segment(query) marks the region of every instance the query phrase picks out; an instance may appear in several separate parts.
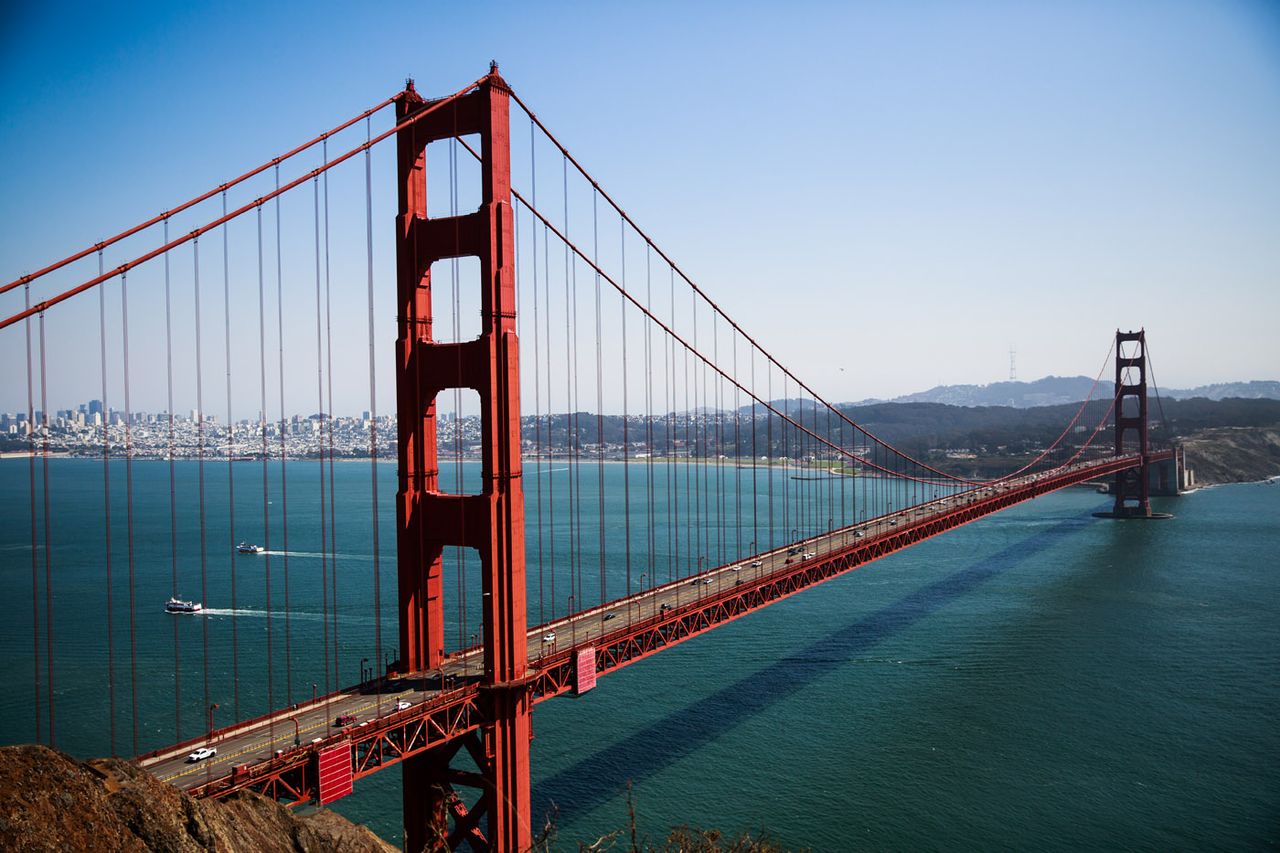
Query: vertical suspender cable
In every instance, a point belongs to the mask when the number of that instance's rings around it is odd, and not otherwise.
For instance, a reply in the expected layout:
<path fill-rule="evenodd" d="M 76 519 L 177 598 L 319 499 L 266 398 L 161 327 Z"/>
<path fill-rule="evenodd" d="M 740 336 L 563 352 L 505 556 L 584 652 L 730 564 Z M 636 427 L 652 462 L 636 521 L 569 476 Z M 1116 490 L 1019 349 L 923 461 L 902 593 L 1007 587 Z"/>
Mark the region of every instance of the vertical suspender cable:
<path fill-rule="evenodd" d="M 327 417 L 321 421 L 322 428 L 327 425 L 329 495 L 329 514 L 330 580 L 331 584 L 334 684 L 336 689 L 341 686 L 340 665 L 338 575 L 336 537 L 337 517 L 335 503 L 335 468 L 333 384 L 331 323 L 331 298 L 330 227 L 329 196 L 329 171 L 325 170 L 323 178 L 324 227 L 325 353 L 325 370 L 327 389 Z M 328 163 L 327 150 L 327 139 L 322 144 L 324 162 Z"/>
<path fill-rule="evenodd" d="M 705 385 L 699 381 L 701 364 L 697 357 L 699 352 L 697 339 L 698 319 L 697 304 L 691 300 L 692 314 L 693 345 L 685 351 L 686 371 L 690 355 L 694 357 L 692 368 L 691 391 L 691 401 L 687 409 L 692 451 L 690 459 L 691 490 L 693 512 L 692 516 L 694 536 L 691 540 L 692 549 L 690 561 L 691 572 L 700 572 L 703 566 L 704 532 L 709 538 L 710 532 L 706 527 L 704 512 L 703 470 L 706 450 L 704 442 L 702 397 Z M 699 584 L 698 593 L 700 598 L 704 590 Z"/>
<path fill-rule="evenodd" d="M 676 535 L 675 496 L 673 489 L 675 474 L 674 427 L 674 387 L 672 359 L 673 339 L 667 334 L 663 339 L 664 347 L 663 357 L 664 391 L 664 405 L 668 410 L 665 420 L 666 463 L 665 468 L 667 491 L 667 583 L 672 582 L 674 575 L 674 562 L 677 551 Z M 672 300 L 674 293 L 674 272 L 670 270 Z M 674 320 L 674 306 L 672 314 Z"/>
<path fill-rule="evenodd" d="M 773 424 L 774 416 L 771 411 L 766 411 L 764 415 L 766 420 L 766 450 L 768 457 L 768 516 L 769 550 L 772 551 L 775 547 L 774 489 L 775 473 L 774 467 Z M 773 402 L 772 391 L 772 364 L 766 361 L 767 392 L 766 397 L 772 405 Z"/>
<path fill-rule="evenodd" d="M 749 423 L 751 428 L 752 482 L 752 512 L 753 526 L 751 551 L 753 555 L 760 553 L 763 549 L 759 532 L 759 517 L 757 471 L 758 458 L 757 439 L 758 412 L 759 408 L 755 402 L 757 395 L 755 347 L 749 347 L 748 352 L 750 358 L 751 406 L 751 415 Z"/>
<path fill-rule="evenodd" d="M 696 572 L 694 545 L 694 530 L 697 530 L 699 550 L 701 541 L 701 527 L 700 518 L 694 519 L 700 510 L 700 494 L 695 490 L 697 479 L 693 469 L 696 467 L 696 428 L 693 422 L 694 412 L 696 405 L 696 370 L 695 368 L 694 399 L 690 401 L 689 358 L 689 349 L 686 345 L 683 350 L 685 444 L 686 448 L 686 461 L 684 466 L 685 480 L 685 505 L 686 537 L 685 572 Z M 693 319 L 695 331 L 694 338 L 696 346 L 696 311 Z"/>
<path fill-rule="evenodd" d="M 132 747 L 134 756 L 139 753 L 138 730 L 136 613 L 133 484 L 131 425 L 132 417 L 129 377 L 130 373 L 129 356 L 127 273 L 120 273 L 121 288 L 123 379 L 125 446 L 127 543 L 128 563 L 128 592 L 130 627 L 130 655 L 132 710 Z"/>
<path fill-rule="evenodd" d="M 328 591 L 329 587 L 328 575 L 327 514 L 324 456 L 323 452 L 318 455 L 319 466 L 320 524 L 322 575 L 321 583 L 322 593 L 322 631 L 324 639 L 324 651 L 326 707 L 326 716 L 328 716 L 328 696 L 331 692 L 331 680 Z M 315 245 L 317 388 L 317 407 L 322 426 L 324 413 L 323 374 L 323 341 L 321 325 L 322 291 L 320 198 L 319 181 L 317 177 L 313 182 Z"/>
<path fill-rule="evenodd" d="M 717 430 L 716 434 L 717 446 L 717 475 L 718 481 L 717 490 L 720 509 L 720 565 L 736 561 L 741 556 L 729 540 L 729 514 L 728 478 L 724 470 L 725 461 L 729 455 L 726 451 L 725 436 L 727 427 L 724 406 L 727 401 L 727 396 L 724 386 L 724 377 L 717 372 L 716 381 Z M 731 553 L 727 561 L 725 557 L 726 548 Z M 714 328 L 718 329 L 718 320 L 714 320 Z M 734 373 L 734 382 L 738 381 L 735 368 Z"/>
<path fill-rule="evenodd" d="M 282 559 L 285 630 L 286 697 L 286 703 L 292 706 L 291 606 L 289 576 L 289 556 L 287 494 L 287 440 L 286 433 L 284 345 L 281 219 L 280 194 L 275 196 L 275 225 L 277 320 L 280 417 L 279 425 L 280 477 L 282 506 L 281 511 L 281 538 L 283 555 Z M 280 186 L 279 169 L 278 164 L 275 168 L 275 182 L 277 193 Z"/>
<path fill-rule="evenodd" d="M 167 437 L 169 488 L 170 526 L 171 596 L 176 598 L 179 594 L 177 556 L 176 481 L 173 381 L 173 362 L 170 253 L 164 252 L 166 350 L 167 408 Z M 174 684 L 175 740 L 179 743 L 182 739 L 181 718 L 181 648 L 178 620 L 172 618 L 172 643 L 174 651 Z M 164 240 L 168 243 L 169 221 L 166 217 L 164 221 Z"/>
<path fill-rule="evenodd" d="M 605 448 L 603 402 L 602 317 L 600 279 L 598 270 L 594 277 L 595 292 L 596 382 L 596 415 L 598 458 L 597 470 L 598 490 L 598 541 L 599 593 L 601 606 L 607 601 L 606 591 L 605 558 L 604 503 L 605 484 L 604 477 Z M 598 195 L 593 189 L 592 201 L 593 223 L 593 264 L 598 267 L 599 256 L 598 221 L 597 211 Z"/>
<path fill-rule="evenodd" d="M 235 523 L 234 456 L 234 425 L 232 405 L 231 336 L 229 254 L 228 223 L 222 223 L 222 249 L 224 296 L 224 323 L 225 375 L 227 410 L 228 513 L 229 539 L 226 550 L 230 572 L 233 704 L 233 718 L 237 723 L 241 719 L 239 699 L 237 602 L 237 560 Z M 227 212 L 227 194 L 225 188 L 222 193 L 222 210 L 224 217 Z"/>
<path fill-rule="evenodd" d="M 371 188 L 371 151 L 365 149 L 366 250 L 370 408 L 371 506 L 375 635 L 375 657 L 381 669 L 383 659 L 382 642 L 380 572 L 380 546 L 378 484 L 378 418 L 376 398 L 373 235 L 372 193 Z M 371 121 L 366 117 L 366 142 L 371 138 Z M 381 691 L 382 677 L 378 681 L 378 706 L 381 714 Z"/>
<path fill-rule="evenodd" d="M 271 591 L 271 548 L 269 503 L 269 477 L 268 442 L 266 424 L 267 390 L 266 384 L 265 281 L 262 221 L 262 208 L 259 204 L 255 210 L 259 315 L 260 397 L 261 410 L 259 420 L 261 435 L 262 465 L 262 496 L 264 562 L 265 608 L 267 612 L 266 652 L 267 692 L 268 713 L 274 711 L 273 633 L 270 629 L 273 608 Z"/>
<path fill-rule="evenodd" d="M 108 681 L 111 755 L 117 755 L 114 667 L 112 550 L 111 525 L 109 412 L 108 403 L 105 288 L 99 288 L 100 340 L 100 361 L 103 451 L 104 525 L 104 557 L 106 580 L 106 626 L 108 661 Z M 103 273 L 103 251 L 98 250 L 99 276 Z"/>
<path fill-rule="evenodd" d="M 654 500 L 655 483 L 654 460 L 653 401 L 652 342 L 652 321 L 647 321 L 644 326 L 645 336 L 645 379 L 646 419 L 645 438 L 648 530 L 646 572 L 650 583 L 656 585 L 655 567 L 656 523 Z M 646 243 L 646 307 L 649 312 L 653 313 L 651 263 L 652 253 L 650 248 Z M 642 577 L 642 592 L 645 585 Z"/>
<path fill-rule="evenodd" d="M 569 545 L 569 603 L 577 591 L 577 560 L 576 495 L 578 491 L 575 479 L 578 437 L 577 430 L 578 421 L 573 390 L 576 379 L 577 367 L 573 343 L 576 327 L 571 325 L 571 317 L 576 315 L 576 296 L 571 296 L 570 283 L 570 250 L 567 241 L 564 246 L 565 299 L 565 341 L 566 363 L 565 380 L 567 420 L 566 428 L 569 444 L 566 455 L 569 468 L 567 502 Z M 564 234 L 569 235 L 569 224 L 567 178 L 567 159 L 562 157 L 563 202 L 564 208 Z M 571 615 L 572 611 L 567 605 L 566 616 Z M 575 308 L 572 315 L 570 311 L 571 303 Z"/>
<path fill-rule="evenodd" d="M 783 443 L 782 449 L 783 465 L 783 524 L 787 531 L 787 540 L 788 544 L 794 544 L 795 536 L 792 532 L 790 496 L 790 482 L 792 463 L 789 435 L 791 431 L 790 426 L 790 418 L 788 374 L 784 373 L 782 378 L 783 382 L 783 411 L 784 423 L 780 425 Z"/>
<path fill-rule="evenodd" d="M 740 390 L 735 384 L 734 395 L 733 458 L 735 462 L 735 483 L 734 487 L 735 499 L 735 561 L 740 561 L 744 556 L 741 539 L 742 535 L 742 478 L 740 420 L 741 422 L 741 403 Z M 735 329 L 732 334 L 732 343 L 733 349 L 732 368 L 735 379 L 739 376 L 738 369 L 738 336 Z"/>
<path fill-rule="evenodd" d="M 572 344 L 573 360 L 571 369 L 573 394 L 572 399 L 573 422 L 573 458 L 574 498 L 570 499 L 575 529 L 574 541 L 573 582 L 575 601 L 579 609 L 584 608 L 582 585 L 582 548 L 584 533 L 581 514 L 583 501 L 581 479 L 581 408 L 578 378 L 579 353 L 578 342 L 578 294 L 576 276 L 578 260 L 575 253 L 572 257 L 572 264 L 570 276 L 572 283 Z M 566 237 L 569 232 L 566 211 Z"/>
<path fill-rule="evenodd" d="M 205 449 L 204 420 L 202 384 L 202 347 L 200 309 L 199 240 L 198 236 L 192 240 L 193 252 L 193 279 L 195 334 L 194 338 L 197 399 L 197 450 L 200 558 L 201 574 L 201 602 L 207 602 L 207 541 L 205 506 L 204 456 Z M 209 680 L 208 619 L 201 619 L 203 654 L 203 666 L 202 670 L 204 699 L 204 707 L 211 708 Z"/>
<path fill-rule="evenodd" d="M 552 381 L 551 294 L 549 250 L 549 230 L 544 222 L 543 229 L 543 254 L 544 274 L 543 278 L 546 309 L 544 313 L 546 374 L 547 390 L 547 431 L 549 456 L 551 447 Z M 556 528 L 555 477 L 548 476 L 547 481 L 549 514 L 548 523 L 549 529 L 548 548 L 550 555 L 550 563 L 549 567 L 551 604 L 550 617 L 554 621 L 556 607 L 556 555 L 555 534 Z M 553 466 L 549 458 L 546 467 L 549 476 L 552 472 Z"/>
<path fill-rule="evenodd" d="M 42 467 L 45 573 L 45 595 L 47 690 L 47 700 L 49 724 L 49 746 L 56 746 L 54 673 L 53 652 L 52 561 L 49 467 L 49 438 L 47 396 L 47 379 L 45 333 L 45 316 L 42 310 L 39 315 L 40 387 L 43 443 L 42 456 Z"/>
<path fill-rule="evenodd" d="M 538 278 L 538 243 L 537 218 L 531 215 L 532 241 L 533 315 L 535 400 L 534 417 L 536 458 L 535 463 L 536 480 L 539 613 L 537 625 L 545 624 L 545 594 L 543 526 L 543 460 L 541 390 L 541 353 Z M 530 120 L 530 164 L 532 204 L 535 209 L 537 205 L 536 139 L 534 123 Z"/>
<path fill-rule="evenodd" d="M 627 596 L 631 595 L 631 531 L 629 461 L 630 454 L 628 421 L 629 417 L 627 353 L 627 302 L 625 298 L 620 298 L 621 317 L 622 385 L 623 418 L 622 423 L 623 453 L 623 476 L 625 540 L 624 546 Z M 625 223 L 620 221 L 622 284 L 625 289 L 626 260 L 625 245 Z"/>
<path fill-rule="evenodd" d="M 42 706 L 41 663 L 39 629 L 39 546 L 37 532 L 34 407 L 31 335 L 31 323 L 29 315 L 24 321 L 27 383 L 27 417 L 26 422 L 29 454 L 28 458 L 30 518 L 32 596 L 33 667 L 34 689 L 35 742 L 39 743 L 42 736 Z M 30 309 L 30 282 L 24 284 L 25 308 Z M 113 755 L 115 751 L 113 741 L 112 748 Z M 110 698 L 114 699 L 114 689 Z"/>
<path fill-rule="evenodd" d="M 134 596 L 133 525 L 133 411 L 129 395 L 129 284 L 128 273 L 120 273 L 120 341 L 124 355 L 124 507 L 125 529 L 129 550 L 129 682 L 133 699 L 133 755 L 138 754 L 138 657 L 137 600 Z"/>

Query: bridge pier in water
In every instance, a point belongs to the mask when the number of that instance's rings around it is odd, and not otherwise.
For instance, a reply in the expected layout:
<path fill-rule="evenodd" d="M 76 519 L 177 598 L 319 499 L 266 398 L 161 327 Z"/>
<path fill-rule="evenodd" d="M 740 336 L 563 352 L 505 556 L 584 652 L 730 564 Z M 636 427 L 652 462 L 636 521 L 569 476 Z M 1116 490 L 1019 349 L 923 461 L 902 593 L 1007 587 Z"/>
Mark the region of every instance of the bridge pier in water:
<path fill-rule="evenodd" d="M 475 548 L 481 561 L 483 612 L 482 738 L 473 735 L 404 760 L 403 804 L 406 850 L 449 849 L 466 839 L 475 850 L 520 851 L 531 846 L 529 756 L 531 702 L 527 668 L 524 514 L 520 450 L 519 375 L 509 143 L 509 89 L 494 67 L 478 88 L 398 132 L 397 303 L 399 313 L 396 370 L 399 430 L 398 557 L 400 672 L 423 672 L 439 668 L 444 656 L 444 613 L 441 578 L 443 548 L 450 546 Z M 438 474 L 435 403 L 438 393 L 458 387 L 476 390 L 480 400 L 482 437 L 482 491 L 476 495 L 441 493 Z M 472 134 L 481 138 L 482 203 L 475 213 L 433 218 L 427 216 L 426 147 L 430 142 Z M 468 256 L 480 258 L 482 334 L 475 341 L 440 343 L 432 335 L 431 264 L 438 260 Z M 410 84 L 397 103 L 398 124 L 427 105 Z M 462 745 L 480 770 L 479 776 L 450 767 Z M 480 787 L 481 797 L 469 809 L 453 789 L 454 783 Z M 487 819 L 487 834 L 478 826 Z"/>

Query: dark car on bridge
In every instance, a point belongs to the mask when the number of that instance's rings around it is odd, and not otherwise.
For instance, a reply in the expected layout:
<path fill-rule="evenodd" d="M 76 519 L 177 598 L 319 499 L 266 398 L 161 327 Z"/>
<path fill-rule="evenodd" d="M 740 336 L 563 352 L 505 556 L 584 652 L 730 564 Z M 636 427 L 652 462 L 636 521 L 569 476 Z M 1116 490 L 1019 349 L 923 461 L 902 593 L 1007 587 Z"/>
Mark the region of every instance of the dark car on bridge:
<path fill-rule="evenodd" d="M 345 713 L 346 714 L 341 714 L 336 717 L 333 725 L 336 727 L 343 727 L 355 723 L 357 718 L 355 714 Z"/>

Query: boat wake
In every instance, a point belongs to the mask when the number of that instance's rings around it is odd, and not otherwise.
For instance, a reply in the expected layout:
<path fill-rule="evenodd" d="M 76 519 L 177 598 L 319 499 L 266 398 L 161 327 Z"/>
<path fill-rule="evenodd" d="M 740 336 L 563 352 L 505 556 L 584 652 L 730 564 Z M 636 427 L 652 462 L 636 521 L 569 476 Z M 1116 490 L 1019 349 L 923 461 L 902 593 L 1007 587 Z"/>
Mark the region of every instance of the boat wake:
<path fill-rule="evenodd" d="M 233 616 L 239 618 L 269 618 L 282 620 L 286 617 L 286 613 L 282 611 L 268 611 L 260 609 L 242 608 L 216 608 L 204 607 L 197 615 L 214 616 Z M 317 622 L 325 621 L 325 615 L 320 613 L 300 611 L 293 611 L 287 614 L 290 620 Z M 370 617 L 349 615 L 345 613 L 340 613 L 339 617 L 344 624 L 360 624 L 374 622 Z"/>
<path fill-rule="evenodd" d="M 293 558 L 322 559 L 334 559 L 335 555 L 327 553 L 319 552 L 286 551 L 280 550 L 268 550 L 261 553 L 271 556 L 287 556 Z M 373 562 L 372 556 L 367 554 L 355 554 L 339 553 L 335 556 L 337 560 L 342 561 Z"/>

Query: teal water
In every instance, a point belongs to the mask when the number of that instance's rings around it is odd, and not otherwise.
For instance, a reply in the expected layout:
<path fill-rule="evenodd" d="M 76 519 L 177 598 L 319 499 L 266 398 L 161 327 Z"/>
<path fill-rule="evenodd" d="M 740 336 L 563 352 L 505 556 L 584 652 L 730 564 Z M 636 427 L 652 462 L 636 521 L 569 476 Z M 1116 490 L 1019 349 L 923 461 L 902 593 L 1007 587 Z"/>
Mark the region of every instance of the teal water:
<path fill-rule="evenodd" d="M 1091 518 L 1104 500 L 1085 490 L 1058 492 L 886 558 L 611 676 L 587 697 L 552 700 L 534 712 L 533 785 L 540 814 L 555 804 L 564 849 L 624 826 L 629 779 L 642 830 L 652 837 L 681 822 L 734 830 L 763 828 L 784 845 L 814 849 L 1265 849 L 1280 844 L 1280 573 L 1280 485 L 1245 485 L 1212 489 L 1163 503 L 1174 521 L 1119 524 Z M 57 745 L 85 757 L 110 751 L 105 693 L 100 461 L 51 461 Z M 141 749 L 174 739 L 173 619 L 157 609 L 170 588 L 167 465 L 135 463 L 136 531 Z M 32 740 L 31 577 L 26 460 L 0 460 L 2 646 L 0 741 Z M 374 646 L 368 464 L 337 465 L 341 672 L 350 681 Z M 296 650 L 322 647 L 319 551 L 317 476 L 301 463 L 290 467 L 290 564 L 294 693 L 323 678 L 324 662 Z M 226 558 L 227 518 L 209 518 L 207 602 L 226 601 L 230 565 L 237 567 L 242 717 L 265 707 L 265 614 L 262 558 Z M 228 719 L 230 614 L 180 621 L 183 731 L 203 728 L 202 629 L 210 630 L 210 695 Z M 399 773 L 393 768 L 364 781 L 338 809 L 392 840 L 399 837 Z M 123 533 L 113 533 L 118 752 L 130 750 L 128 643 Z M 261 484 L 248 463 L 236 466 L 239 538 L 261 540 Z M 687 572 L 693 550 L 647 543 L 632 550 L 632 571 Z M 394 503 L 382 500 L 384 646 L 394 646 L 392 531 Z M 198 555 L 194 464 L 179 465 L 181 546 Z M 274 694 L 289 690 L 281 661 L 281 616 L 272 618 Z M 815 490 L 796 510 L 817 529 L 831 512 Z M 206 494 L 226 502 L 226 464 L 206 467 Z M 703 553 L 740 539 L 709 516 Z M 183 595 L 198 598 L 199 559 L 180 564 Z M 584 598 L 598 595 L 598 560 L 585 553 Z M 617 508 L 607 503 L 606 553 L 618 553 Z M 609 560 L 605 580 L 612 597 L 626 590 L 623 569 Z M 558 600 L 574 556 L 560 541 Z M 283 558 L 272 557 L 273 595 L 278 596 Z M 381 492 L 394 493 L 393 468 L 383 468 Z M 124 491 L 113 471 L 113 499 Z"/>

